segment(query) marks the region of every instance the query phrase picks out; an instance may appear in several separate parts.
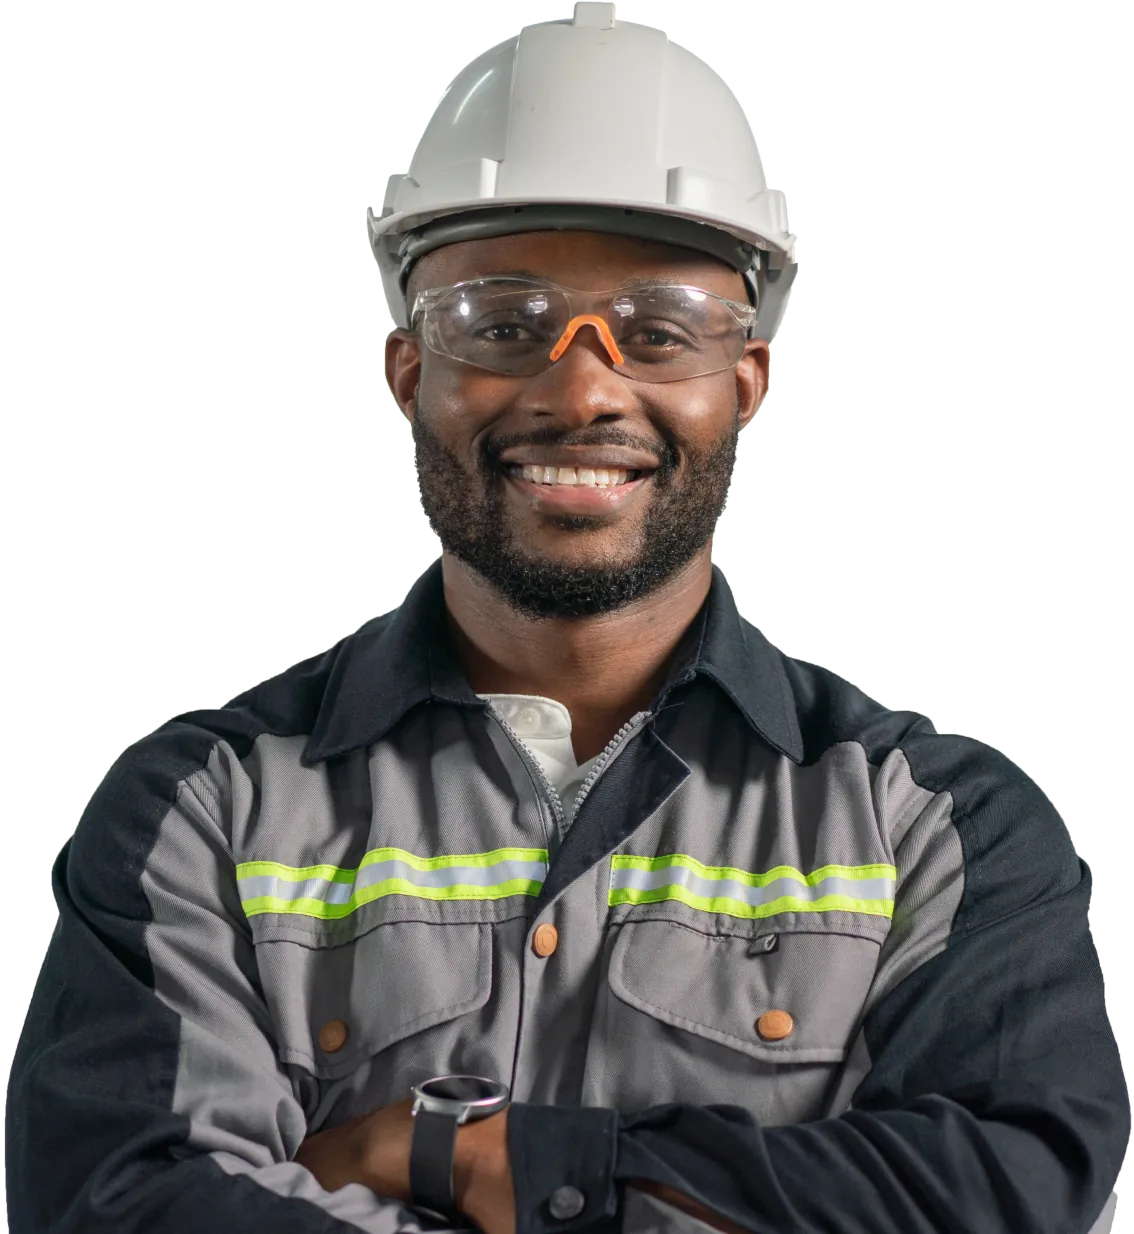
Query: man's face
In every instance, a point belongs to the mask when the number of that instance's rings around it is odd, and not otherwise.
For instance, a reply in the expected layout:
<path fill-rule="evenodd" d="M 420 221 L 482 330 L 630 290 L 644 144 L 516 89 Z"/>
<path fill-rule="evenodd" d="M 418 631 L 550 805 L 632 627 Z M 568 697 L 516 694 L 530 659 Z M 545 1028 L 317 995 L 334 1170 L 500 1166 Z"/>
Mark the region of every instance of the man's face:
<path fill-rule="evenodd" d="M 582 616 L 611 611 L 648 594 L 706 549 L 726 498 L 739 430 L 754 414 L 766 388 L 767 345 L 753 340 L 736 369 L 671 383 L 639 383 L 616 372 L 595 330 L 583 327 L 559 360 L 537 376 L 518 377 L 489 372 L 430 351 L 414 333 L 394 331 L 387 347 L 387 375 L 398 402 L 412 421 L 422 503 L 444 549 L 482 575 L 515 609 L 530 616 Z M 583 291 L 608 290 L 634 278 L 690 284 L 739 302 L 747 301 L 743 278 L 722 263 L 684 248 L 599 233 L 535 232 L 449 245 L 422 257 L 410 277 L 409 304 L 419 290 L 493 275 L 520 272 Z M 524 477 L 524 465 L 544 468 L 628 472 L 625 482 L 607 486 L 549 484 Z"/>

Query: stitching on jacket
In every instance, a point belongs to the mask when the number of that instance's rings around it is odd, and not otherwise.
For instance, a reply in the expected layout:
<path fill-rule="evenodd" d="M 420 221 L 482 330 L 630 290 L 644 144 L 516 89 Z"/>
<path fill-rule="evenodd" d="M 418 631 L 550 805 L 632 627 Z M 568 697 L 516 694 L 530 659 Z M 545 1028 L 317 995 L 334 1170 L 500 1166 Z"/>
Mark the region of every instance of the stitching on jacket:
<path fill-rule="evenodd" d="M 613 924 L 613 928 L 620 929 L 624 927 L 656 923 L 686 930 L 701 938 L 716 942 L 739 939 L 750 943 L 761 937 L 772 934 L 797 935 L 840 936 L 866 940 L 880 945 L 886 936 L 875 931 L 865 929 L 858 931 L 846 928 L 842 922 L 838 928 L 821 928 L 819 921 L 809 928 L 796 926 L 766 929 L 761 933 L 747 933 L 740 931 L 718 931 L 710 933 L 689 922 L 673 917 L 635 916 L 633 912 Z M 775 916 L 761 919 L 762 924 L 775 923 Z"/>

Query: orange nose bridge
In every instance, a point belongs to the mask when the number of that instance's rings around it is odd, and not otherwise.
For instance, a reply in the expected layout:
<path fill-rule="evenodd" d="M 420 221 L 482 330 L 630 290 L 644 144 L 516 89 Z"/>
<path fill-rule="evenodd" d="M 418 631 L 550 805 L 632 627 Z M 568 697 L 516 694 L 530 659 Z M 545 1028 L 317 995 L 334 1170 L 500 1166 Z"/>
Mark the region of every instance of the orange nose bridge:
<path fill-rule="evenodd" d="M 617 365 L 624 363 L 624 358 L 605 320 L 596 314 L 575 315 L 570 321 L 549 355 L 551 362 L 557 361 L 564 353 L 580 327 L 587 325 L 594 326 L 613 363 Z"/>

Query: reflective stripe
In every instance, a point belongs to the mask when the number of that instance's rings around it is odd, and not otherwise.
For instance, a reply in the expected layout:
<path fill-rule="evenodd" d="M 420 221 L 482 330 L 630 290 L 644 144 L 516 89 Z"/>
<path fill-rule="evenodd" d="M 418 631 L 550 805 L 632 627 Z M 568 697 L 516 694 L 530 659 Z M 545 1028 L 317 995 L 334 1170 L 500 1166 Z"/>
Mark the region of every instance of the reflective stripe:
<path fill-rule="evenodd" d="M 430 900 L 464 901 L 497 899 L 515 895 L 538 896 L 547 873 L 547 850 L 506 848 L 484 853 L 423 858 L 398 848 L 379 848 L 366 853 L 357 869 L 320 865 L 296 868 L 265 860 L 242 863 L 235 867 L 242 904 L 247 917 L 266 912 L 298 914 L 326 919 L 340 919 L 372 900 L 395 894 Z"/>
<path fill-rule="evenodd" d="M 684 854 L 670 854 L 651 858 L 616 854 L 612 859 L 609 905 L 654 903 L 671 899 L 702 911 L 756 919 L 787 912 L 847 911 L 892 917 L 897 873 L 893 865 L 877 864 L 857 866 L 828 865 L 807 873 L 782 865 L 761 874 L 733 868 L 707 866 Z"/>

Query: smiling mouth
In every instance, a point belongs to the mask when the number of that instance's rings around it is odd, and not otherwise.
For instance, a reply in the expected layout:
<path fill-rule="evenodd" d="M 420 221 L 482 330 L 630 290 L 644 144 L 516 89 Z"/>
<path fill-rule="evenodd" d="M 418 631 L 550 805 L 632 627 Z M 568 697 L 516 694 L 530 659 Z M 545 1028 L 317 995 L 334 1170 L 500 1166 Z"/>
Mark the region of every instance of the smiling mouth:
<path fill-rule="evenodd" d="M 648 473 L 641 469 L 629 469 L 543 466 L 536 464 L 506 464 L 504 468 L 505 474 L 537 484 L 549 486 L 613 488 L 633 481 Z"/>

